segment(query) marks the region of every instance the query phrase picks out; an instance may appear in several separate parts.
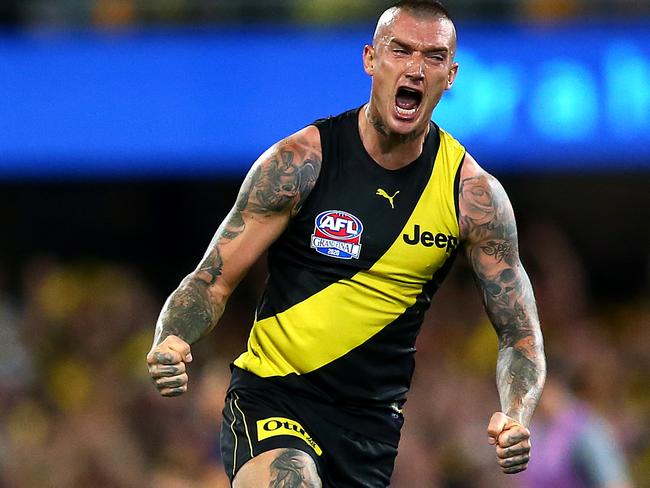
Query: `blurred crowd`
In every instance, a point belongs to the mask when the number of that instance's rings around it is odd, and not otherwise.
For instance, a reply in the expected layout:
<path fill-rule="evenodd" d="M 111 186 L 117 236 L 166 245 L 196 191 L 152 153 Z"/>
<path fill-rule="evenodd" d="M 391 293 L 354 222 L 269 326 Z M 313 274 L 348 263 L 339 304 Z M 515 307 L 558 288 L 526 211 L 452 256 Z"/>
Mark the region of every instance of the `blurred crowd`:
<path fill-rule="evenodd" d="M 146 373 L 145 357 L 150 345 L 154 323 L 163 300 L 133 263 L 61 261 L 49 256 L 32 257 L 23 268 L 19 293 L 4 293 L 0 275 L 0 486 L 10 488 L 78 488 L 95 487 L 217 488 L 229 486 L 220 463 L 219 446 L 220 416 L 229 373 L 227 364 L 243 350 L 255 303 L 265 275 L 264 263 L 258 263 L 234 295 L 218 329 L 194 347 L 194 362 L 190 368 L 190 389 L 184 397 L 168 399 L 159 398 Z M 392 486 L 398 488 L 508 488 L 650 487 L 650 303 L 646 297 L 594 304 L 589 297 L 579 255 L 556 225 L 539 224 L 528 227 L 521 237 L 525 263 L 532 276 L 545 333 L 549 365 L 549 388 L 536 414 L 533 429 L 533 462 L 530 476 L 508 477 L 500 474 L 485 431 L 490 414 L 499 408 L 494 377 L 497 344 L 465 264 L 460 261 L 435 299 L 418 341 L 417 370 L 405 411 L 406 421 Z M 566 453 L 575 469 L 593 478 L 592 484 L 552 484 L 545 480 L 544 468 L 557 474 L 558 466 L 547 466 L 552 456 L 539 454 L 535 462 L 535 447 L 557 452 L 552 436 L 544 436 L 563 421 L 556 416 L 577 412 L 595 426 L 590 437 L 575 426 L 560 443 L 564 452 L 582 437 L 588 453 L 590 438 L 601 439 L 608 450 L 601 459 L 588 456 L 581 467 L 575 454 Z M 535 485 L 533 467 L 543 481 Z"/>
<path fill-rule="evenodd" d="M 380 12 L 395 1 L 391 0 L 154 0 L 10 0 L 4 0 L 0 5 L 0 18 L 8 25 L 84 25 L 117 26 L 166 23 L 179 24 L 199 24 L 227 22 L 258 22 L 337 23 L 374 21 Z M 627 18 L 650 15 L 650 2 L 646 0 L 450 0 L 446 2 L 453 15 L 460 18 L 501 19 L 515 19 L 529 21 L 548 21 L 592 18 L 596 19 Z"/>

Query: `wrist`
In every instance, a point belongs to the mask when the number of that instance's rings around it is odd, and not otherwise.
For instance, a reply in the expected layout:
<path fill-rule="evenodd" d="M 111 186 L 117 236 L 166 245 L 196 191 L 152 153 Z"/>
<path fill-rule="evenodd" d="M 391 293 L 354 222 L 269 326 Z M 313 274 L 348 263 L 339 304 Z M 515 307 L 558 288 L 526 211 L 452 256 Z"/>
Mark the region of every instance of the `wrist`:
<path fill-rule="evenodd" d="M 523 409 L 512 408 L 510 409 L 504 410 L 505 415 L 527 428 L 530 419 Z"/>

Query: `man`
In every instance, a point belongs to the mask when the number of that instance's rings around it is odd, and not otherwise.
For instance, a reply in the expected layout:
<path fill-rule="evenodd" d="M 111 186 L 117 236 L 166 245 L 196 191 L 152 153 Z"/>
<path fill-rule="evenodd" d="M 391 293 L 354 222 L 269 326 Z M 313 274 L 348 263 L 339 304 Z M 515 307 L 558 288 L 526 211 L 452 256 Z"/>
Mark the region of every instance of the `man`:
<path fill-rule="evenodd" d="M 502 410 L 494 414 L 488 426 L 488 441 L 495 446 L 499 464 L 505 473 L 516 473 L 527 467 L 530 447 L 528 424 L 543 387 L 545 368 L 542 341 L 531 285 L 519 261 L 514 216 L 505 192 L 452 137 L 431 122 L 431 116 L 444 91 L 451 88 L 457 73 L 455 28 L 446 10 L 438 2 L 402 1 L 382 14 L 371 46 L 364 46 L 363 67 L 372 80 L 370 102 L 361 108 L 314 123 L 274 145 L 258 159 L 244 181 L 235 206 L 222 223 L 197 269 L 185 278 L 163 306 L 148 360 L 150 373 L 162 396 L 181 395 L 187 388 L 186 364 L 191 361 L 190 345 L 209 332 L 221 316 L 230 294 L 256 259 L 269 248 L 269 276 L 245 353 L 233 363 L 233 375 L 225 407 L 221 439 L 224 463 L 234 487 L 383 487 L 389 485 L 403 419 L 401 413 L 414 365 L 414 345 L 424 312 L 462 243 L 472 267 L 489 316 L 500 338 L 497 378 Z"/>

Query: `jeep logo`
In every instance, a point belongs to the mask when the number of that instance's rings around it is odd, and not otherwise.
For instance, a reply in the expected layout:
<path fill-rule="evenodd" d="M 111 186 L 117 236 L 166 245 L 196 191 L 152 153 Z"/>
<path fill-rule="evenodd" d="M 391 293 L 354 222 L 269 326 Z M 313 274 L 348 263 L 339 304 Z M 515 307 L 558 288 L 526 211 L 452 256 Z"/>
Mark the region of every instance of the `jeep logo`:
<path fill-rule="evenodd" d="M 431 247 L 435 246 L 441 249 L 446 249 L 447 254 L 457 247 L 458 243 L 458 238 L 454 236 L 448 235 L 441 233 L 434 234 L 428 231 L 421 232 L 420 225 L 416 224 L 411 235 L 407 234 L 408 233 L 403 234 L 403 239 L 406 244 L 411 245 L 416 245 L 420 243 L 425 247 Z"/>

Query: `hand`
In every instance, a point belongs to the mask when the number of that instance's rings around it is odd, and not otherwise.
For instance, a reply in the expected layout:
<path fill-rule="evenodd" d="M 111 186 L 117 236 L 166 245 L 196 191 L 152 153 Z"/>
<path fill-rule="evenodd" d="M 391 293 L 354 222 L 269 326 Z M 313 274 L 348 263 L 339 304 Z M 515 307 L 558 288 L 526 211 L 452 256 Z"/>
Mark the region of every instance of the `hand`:
<path fill-rule="evenodd" d="M 501 412 L 497 412 L 492 415 L 487 431 L 488 433 L 488 441 L 490 445 L 495 445 L 498 463 L 501 467 L 503 472 L 507 474 L 513 474 L 526 470 L 529 461 L 531 448 L 530 437 L 530 432 L 525 426 L 514 419 Z"/>
<path fill-rule="evenodd" d="M 192 362 L 192 357 L 189 344 L 176 336 L 170 335 L 159 344 L 152 349 L 147 356 L 147 361 L 149 373 L 161 395 L 169 397 L 178 396 L 187 391 L 188 376 L 186 372 L 186 364 Z"/>

